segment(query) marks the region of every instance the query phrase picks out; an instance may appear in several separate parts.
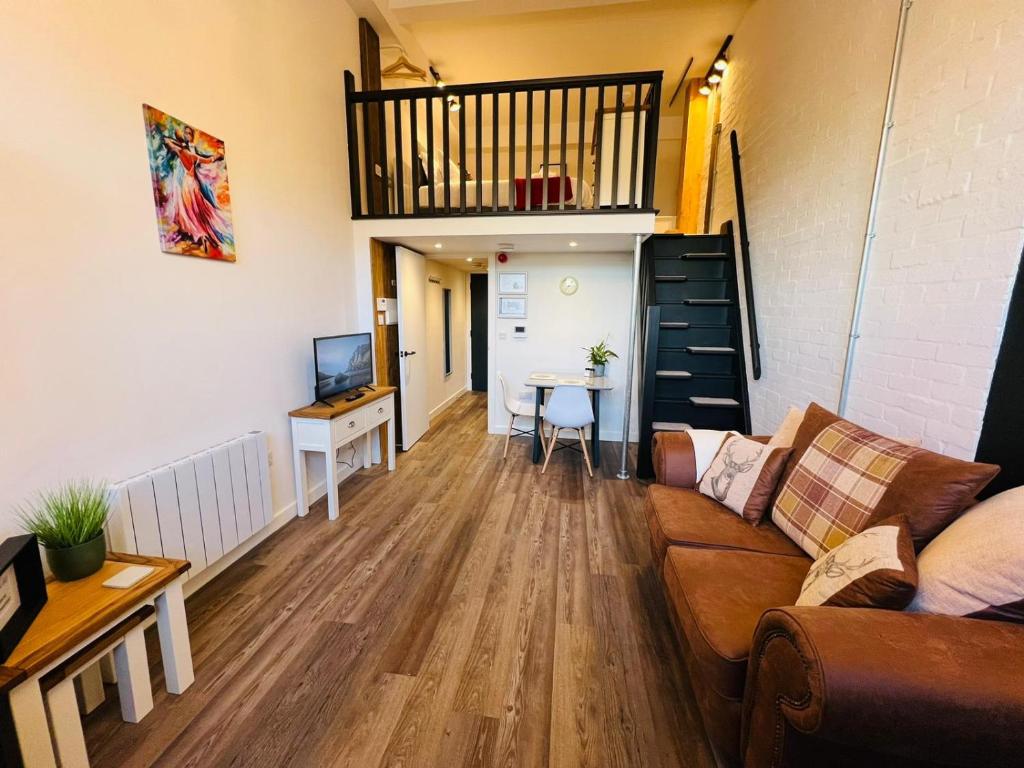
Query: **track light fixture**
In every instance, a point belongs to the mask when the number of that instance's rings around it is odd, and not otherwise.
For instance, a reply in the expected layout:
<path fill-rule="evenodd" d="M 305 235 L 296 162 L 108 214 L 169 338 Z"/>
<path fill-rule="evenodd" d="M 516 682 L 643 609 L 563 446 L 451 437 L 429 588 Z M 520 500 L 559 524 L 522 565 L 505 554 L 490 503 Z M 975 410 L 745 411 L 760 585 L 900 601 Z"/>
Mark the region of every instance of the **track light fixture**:
<path fill-rule="evenodd" d="M 446 85 L 445 81 L 443 79 L 437 70 L 431 64 L 429 67 L 429 71 L 434 80 L 435 86 L 439 89 L 444 89 Z"/>
<path fill-rule="evenodd" d="M 727 70 L 728 66 L 728 60 L 724 54 L 715 59 L 713 64 L 713 68 L 719 72 L 723 73 Z"/>
<path fill-rule="evenodd" d="M 699 93 L 704 96 L 708 96 L 711 94 L 712 90 L 709 84 L 705 81 L 698 90 Z"/>
<path fill-rule="evenodd" d="M 708 96 L 712 93 L 713 87 L 721 83 L 723 78 L 723 73 L 728 69 L 728 63 L 726 52 L 732 40 L 732 35 L 728 35 L 725 39 L 720 49 L 712 61 L 710 66 L 698 91 L 702 96 Z"/>
<path fill-rule="evenodd" d="M 716 85 L 722 81 L 722 75 L 716 71 L 710 74 L 707 79 L 707 82 L 713 85 Z"/>

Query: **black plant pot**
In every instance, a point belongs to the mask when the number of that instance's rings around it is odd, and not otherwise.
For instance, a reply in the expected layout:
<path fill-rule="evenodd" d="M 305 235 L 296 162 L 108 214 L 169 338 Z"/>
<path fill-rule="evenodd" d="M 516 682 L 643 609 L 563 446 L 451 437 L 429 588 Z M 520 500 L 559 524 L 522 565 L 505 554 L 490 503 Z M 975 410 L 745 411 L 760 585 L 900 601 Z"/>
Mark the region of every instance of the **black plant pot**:
<path fill-rule="evenodd" d="M 91 575 L 99 570 L 104 564 L 106 552 L 106 543 L 104 535 L 101 531 L 97 536 L 90 540 L 81 544 L 66 548 L 53 549 L 44 546 L 48 566 L 56 579 L 66 582 L 81 579 Z"/>

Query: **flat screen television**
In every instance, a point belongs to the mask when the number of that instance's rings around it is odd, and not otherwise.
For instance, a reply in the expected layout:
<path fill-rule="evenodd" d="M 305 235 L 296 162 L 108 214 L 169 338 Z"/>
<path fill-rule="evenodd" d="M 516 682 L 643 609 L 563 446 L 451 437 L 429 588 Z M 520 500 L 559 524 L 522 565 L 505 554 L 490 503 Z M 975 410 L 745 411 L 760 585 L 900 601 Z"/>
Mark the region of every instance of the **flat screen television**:
<path fill-rule="evenodd" d="M 314 338 L 314 362 L 316 374 L 316 400 L 323 400 L 346 391 L 369 385 L 373 380 L 372 365 L 372 342 L 370 333 L 354 334 Z"/>

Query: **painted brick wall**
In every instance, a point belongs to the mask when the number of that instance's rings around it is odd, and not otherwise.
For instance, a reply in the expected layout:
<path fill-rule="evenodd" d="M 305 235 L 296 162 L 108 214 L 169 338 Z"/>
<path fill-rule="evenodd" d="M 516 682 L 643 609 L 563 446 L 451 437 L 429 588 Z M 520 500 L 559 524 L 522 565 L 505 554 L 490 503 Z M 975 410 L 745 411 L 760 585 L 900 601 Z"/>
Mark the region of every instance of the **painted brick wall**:
<path fill-rule="evenodd" d="M 925 447 L 962 457 L 974 456 L 1013 281 L 1019 263 L 1024 232 L 1024 60 L 1024 4 L 1017 0 L 990 0 L 967 3 L 962 0 L 915 0 L 910 10 L 889 151 L 883 177 L 878 223 L 847 417 L 879 431 L 923 437 Z"/>
<path fill-rule="evenodd" d="M 791 403 L 802 407 L 813 399 L 829 407 L 837 406 L 848 332 L 899 8 L 893 0 L 761 0 L 752 7 L 736 31 L 730 54 L 730 67 L 721 88 L 723 124 L 712 223 L 715 232 L 722 221 L 735 218 L 734 185 L 728 139 L 730 130 L 737 130 L 740 143 L 762 361 L 763 377 L 750 388 L 754 432 L 774 431 Z"/>

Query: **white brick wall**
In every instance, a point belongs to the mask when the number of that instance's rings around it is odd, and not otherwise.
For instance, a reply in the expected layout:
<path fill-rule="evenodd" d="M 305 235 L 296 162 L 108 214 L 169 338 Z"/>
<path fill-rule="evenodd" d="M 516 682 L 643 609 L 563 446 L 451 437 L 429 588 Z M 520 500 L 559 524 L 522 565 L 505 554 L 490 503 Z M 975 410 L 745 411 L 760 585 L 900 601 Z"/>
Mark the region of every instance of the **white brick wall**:
<path fill-rule="evenodd" d="M 762 362 L 763 377 L 749 387 L 754 432 L 773 431 L 791 403 L 803 406 L 813 399 L 831 408 L 837 405 L 845 351 L 898 14 L 894 0 L 761 0 L 751 8 L 737 30 L 730 51 L 730 67 L 722 86 L 722 132 L 712 223 L 715 232 L 722 221 L 735 218 L 735 201 L 728 132 L 736 128 L 740 144 Z"/>
<path fill-rule="evenodd" d="M 922 436 L 926 447 L 965 458 L 974 456 L 1024 232 L 1024 80 L 1024 4 L 1018 0 L 916 0 L 910 10 L 889 152 L 883 176 L 876 241 L 873 252 L 847 417 L 882 432 Z"/>

